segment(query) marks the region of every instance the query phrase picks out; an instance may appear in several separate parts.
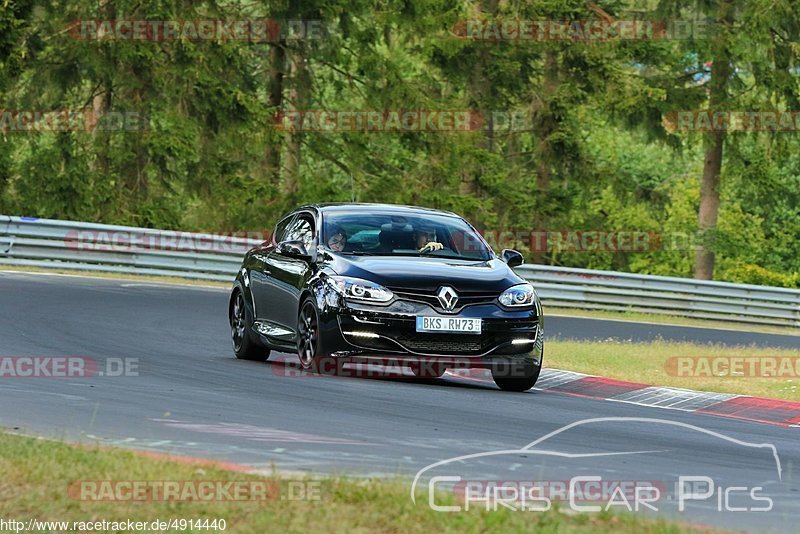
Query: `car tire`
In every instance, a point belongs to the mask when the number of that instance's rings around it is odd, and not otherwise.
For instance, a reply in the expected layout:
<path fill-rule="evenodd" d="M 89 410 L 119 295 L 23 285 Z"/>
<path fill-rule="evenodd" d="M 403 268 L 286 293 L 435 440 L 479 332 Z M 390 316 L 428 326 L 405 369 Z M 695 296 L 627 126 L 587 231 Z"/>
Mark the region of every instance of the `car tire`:
<path fill-rule="evenodd" d="M 270 355 L 270 351 L 252 339 L 252 335 L 250 329 L 253 323 L 253 317 L 244 300 L 243 292 L 237 288 L 234 293 L 229 311 L 229 321 L 231 328 L 231 336 L 233 345 L 234 353 L 238 359 L 258 361 L 264 361 L 268 359 Z"/>
<path fill-rule="evenodd" d="M 502 391 L 523 392 L 532 388 L 538 380 L 541 370 L 541 365 L 523 364 L 520 362 L 519 364 L 505 365 L 501 367 L 493 367 L 491 371 L 493 379 L 496 384 Z"/>
<path fill-rule="evenodd" d="M 303 302 L 298 313 L 297 344 L 297 351 L 301 366 L 305 370 L 320 374 L 335 375 L 340 373 L 341 363 L 336 359 L 332 359 L 325 353 L 320 334 L 319 314 L 314 298 L 308 297 Z"/>
<path fill-rule="evenodd" d="M 439 378 L 443 376 L 446 371 L 446 367 L 444 365 L 430 362 L 425 362 L 421 363 L 413 363 L 408 366 L 414 376 L 421 378 Z"/>

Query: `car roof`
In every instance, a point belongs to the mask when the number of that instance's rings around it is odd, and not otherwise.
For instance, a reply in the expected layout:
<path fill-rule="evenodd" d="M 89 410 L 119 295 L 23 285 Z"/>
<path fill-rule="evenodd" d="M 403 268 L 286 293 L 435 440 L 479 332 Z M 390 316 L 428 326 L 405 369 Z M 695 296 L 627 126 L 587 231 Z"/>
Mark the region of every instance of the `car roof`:
<path fill-rule="evenodd" d="M 311 208 L 316 209 L 324 213 L 343 211 L 353 211 L 357 212 L 361 211 L 367 213 L 377 210 L 388 212 L 406 213 L 429 214 L 436 214 L 461 218 L 456 214 L 452 212 L 423 207 L 403 205 L 399 205 L 379 203 L 319 203 L 300 207 L 298 210 Z"/>

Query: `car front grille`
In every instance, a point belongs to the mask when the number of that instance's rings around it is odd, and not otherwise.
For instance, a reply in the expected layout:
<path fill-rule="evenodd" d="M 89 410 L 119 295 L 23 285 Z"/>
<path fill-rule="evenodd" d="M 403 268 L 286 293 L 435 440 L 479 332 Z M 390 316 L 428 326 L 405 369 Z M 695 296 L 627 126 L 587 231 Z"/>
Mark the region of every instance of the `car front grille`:
<path fill-rule="evenodd" d="M 422 302 L 429 305 L 437 311 L 445 311 L 436 295 L 431 292 L 401 288 L 393 288 L 388 288 L 400 299 L 418 302 Z M 490 304 L 497 303 L 498 293 L 475 292 L 465 291 L 463 292 L 459 291 L 456 305 L 451 312 L 457 312 L 465 307 L 475 305 Z"/>
<path fill-rule="evenodd" d="M 427 353 L 431 352 L 449 354 L 462 354 L 479 353 L 484 352 L 484 347 L 489 340 L 484 337 L 483 343 L 480 336 L 476 336 L 445 334 L 439 334 L 409 332 L 398 335 L 395 340 L 403 346 L 414 351 Z"/>

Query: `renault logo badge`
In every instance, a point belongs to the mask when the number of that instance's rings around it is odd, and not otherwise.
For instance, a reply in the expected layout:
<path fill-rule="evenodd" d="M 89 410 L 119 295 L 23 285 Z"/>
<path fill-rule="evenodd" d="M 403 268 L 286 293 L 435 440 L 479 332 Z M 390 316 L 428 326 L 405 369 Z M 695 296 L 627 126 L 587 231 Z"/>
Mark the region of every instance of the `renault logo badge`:
<path fill-rule="evenodd" d="M 443 308 L 447 311 L 452 311 L 454 308 L 458 300 L 458 296 L 456 292 L 452 287 L 446 286 L 442 286 L 437 293 L 437 297 Z"/>

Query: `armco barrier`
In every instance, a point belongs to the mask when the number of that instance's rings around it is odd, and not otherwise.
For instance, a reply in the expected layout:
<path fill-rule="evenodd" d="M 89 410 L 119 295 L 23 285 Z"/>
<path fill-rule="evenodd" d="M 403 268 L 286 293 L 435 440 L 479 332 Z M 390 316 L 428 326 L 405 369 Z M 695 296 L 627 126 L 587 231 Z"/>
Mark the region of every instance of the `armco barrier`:
<path fill-rule="evenodd" d="M 0 263 L 6 265 L 54 267 L 92 271 L 137 273 L 231 282 L 246 250 L 260 243 L 261 239 L 147 229 L 132 227 L 0 215 Z M 644 312 L 746 323 L 800 326 L 800 290 L 615 272 L 536 265 L 523 265 L 515 270 L 534 284 L 545 306 L 570 308 Z"/>
<path fill-rule="evenodd" d="M 626 273 L 536 265 L 523 265 L 515 270 L 522 276 L 533 283 L 545 305 L 571 308 L 642 312 L 756 324 L 800 326 L 800 290 L 762 286 Z"/>
<path fill-rule="evenodd" d="M 0 263 L 8 265 L 55 267 L 93 271 L 133 273 L 156 275 L 169 275 L 187 278 L 221 281 L 231 281 L 246 250 L 258 244 L 261 240 L 236 237 L 67 221 L 6 216 L 0 215 Z"/>

